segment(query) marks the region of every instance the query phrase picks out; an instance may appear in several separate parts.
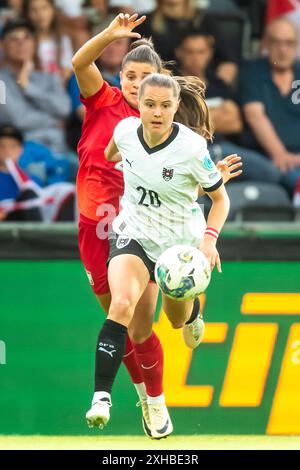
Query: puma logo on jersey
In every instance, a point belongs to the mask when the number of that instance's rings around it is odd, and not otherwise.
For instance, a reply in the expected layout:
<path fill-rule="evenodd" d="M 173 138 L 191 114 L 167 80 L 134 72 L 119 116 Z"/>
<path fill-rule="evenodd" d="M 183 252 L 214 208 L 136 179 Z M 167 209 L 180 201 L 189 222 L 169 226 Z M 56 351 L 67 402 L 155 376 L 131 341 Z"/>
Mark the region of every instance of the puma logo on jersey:
<path fill-rule="evenodd" d="M 126 157 L 126 161 L 130 166 L 132 169 L 132 165 L 134 161 L 133 159 L 131 162 L 130 162 Z"/>

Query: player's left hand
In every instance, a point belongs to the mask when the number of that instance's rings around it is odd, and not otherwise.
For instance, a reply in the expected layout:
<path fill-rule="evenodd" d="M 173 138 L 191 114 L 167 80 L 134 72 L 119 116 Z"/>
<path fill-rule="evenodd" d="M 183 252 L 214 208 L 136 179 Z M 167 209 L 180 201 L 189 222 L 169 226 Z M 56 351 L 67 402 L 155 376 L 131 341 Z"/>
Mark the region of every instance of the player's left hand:
<path fill-rule="evenodd" d="M 221 273 L 222 271 L 220 257 L 214 241 L 211 236 L 205 236 L 204 239 L 198 248 L 201 252 L 202 251 L 207 258 L 209 262 L 211 271 L 213 271 L 213 270 L 216 264 L 218 272 Z"/>
<path fill-rule="evenodd" d="M 239 176 L 242 172 L 241 168 L 243 164 L 242 165 L 241 157 L 236 154 L 232 154 L 219 161 L 216 165 L 220 172 L 221 172 L 224 184 L 225 184 L 230 180 Z"/>

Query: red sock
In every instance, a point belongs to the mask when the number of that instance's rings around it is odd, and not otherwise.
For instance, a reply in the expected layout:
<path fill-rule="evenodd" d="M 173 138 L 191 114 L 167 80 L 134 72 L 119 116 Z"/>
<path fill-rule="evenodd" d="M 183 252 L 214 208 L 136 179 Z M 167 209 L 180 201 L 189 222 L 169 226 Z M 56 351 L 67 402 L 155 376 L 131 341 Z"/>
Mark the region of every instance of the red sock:
<path fill-rule="evenodd" d="M 143 344 L 132 343 L 134 347 L 138 364 L 140 365 L 143 381 L 145 383 L 146 389 L 148 395 L 154 397 L 161 395 L 163 392 L 163 350 L 159 339 L 153 331 L 152 334 Z"/>
<path fill-rule="evenodd" d="M 123 362 L 125 365 L 130 375 L 131 379 L 134 384 L 138 384 L 143 382 L 143 378 L 139 364 L 137 360 L 134 348 L 132 343 L 130 339 L 127 334 L 126 340 L 126 344 L 125 353 L 123 357 Z"/>

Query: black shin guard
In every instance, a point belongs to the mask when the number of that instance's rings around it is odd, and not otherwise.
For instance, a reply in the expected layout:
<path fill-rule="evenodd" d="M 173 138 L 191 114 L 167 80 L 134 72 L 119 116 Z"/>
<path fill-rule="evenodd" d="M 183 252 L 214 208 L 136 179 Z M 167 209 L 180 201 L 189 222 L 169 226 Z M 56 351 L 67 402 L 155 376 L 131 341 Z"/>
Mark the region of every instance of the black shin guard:
<path fill-rule="evenodd" d="M 125 350 L 127 328 L 124 326 L 111 320 L 107 319 L 104 324 L 99 334 L 96 351 L 95 380 L 95 392 L 100 391 L 104 391 L 111 393 L 112 386 L 121 363 Z"/>
<path fill-rule="evenodd" d="M 189 324 L 193 322 L 196 318 L 199 313 L 200 309 L 200 302 L 198 296 L 194 301 L 193 309 L 189 320 L 185 323 L 188 324 Z"/>

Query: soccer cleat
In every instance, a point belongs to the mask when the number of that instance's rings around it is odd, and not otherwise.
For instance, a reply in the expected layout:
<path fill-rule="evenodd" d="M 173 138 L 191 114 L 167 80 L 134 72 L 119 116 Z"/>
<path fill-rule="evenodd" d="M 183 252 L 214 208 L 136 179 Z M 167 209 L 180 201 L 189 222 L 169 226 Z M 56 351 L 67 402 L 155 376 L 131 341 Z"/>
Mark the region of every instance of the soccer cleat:
<path fill-rule="evenodd" d="M 149 410 L 147 400 L 146 398 L 139 401 L 136 406 L 138 407 L 141 406 L 142 410 L 142 423 L 144 431 L 147 437 L 151 438 L 152 437 L 151 430 L 151 425 L 150 421 Z"/>
<path fill-rule="evenodd" d="M 109 421 L 110 417 L 110 407 L 112 406 L 110 400 L 104 398 L 92 404 L 92 406 L 86 414 L 87 425 L 91 428 L 95 427 L 99 427 L 99 429 L 103 429 Z"/>
<path fill-rule="evenodd" d="M 183 330 L 183 336 L 186 346 L 192 349 L 195 349 L 201 342 L 204 336 L 205 328 L 205 326 L 202 315 L 199 313 L 193 322 L 184 325 Z"/>
<path fill-rule="evenodd" d="M 149 411 L 151 435 L 152 439 L 160 439 L 166 437 L 173 432 L 173 427 L 172 422 L 167 409 L 166 405 L 162 403 L 156 404 L 148 404 L 148 409 Z"/>

